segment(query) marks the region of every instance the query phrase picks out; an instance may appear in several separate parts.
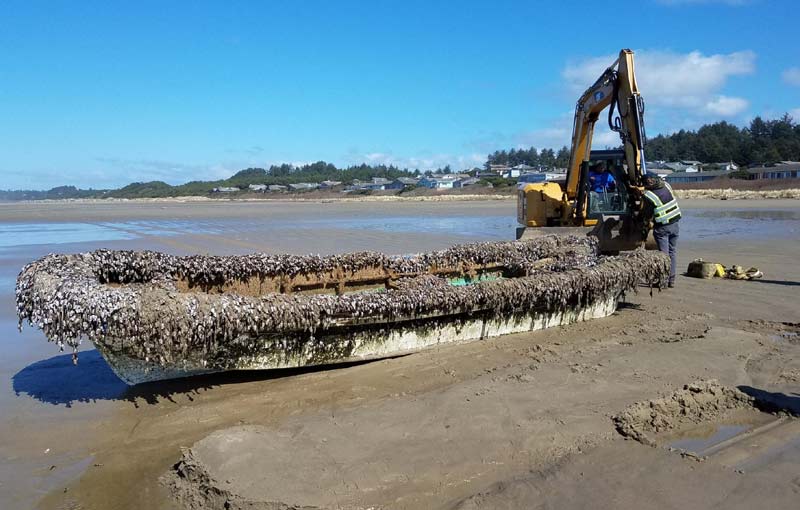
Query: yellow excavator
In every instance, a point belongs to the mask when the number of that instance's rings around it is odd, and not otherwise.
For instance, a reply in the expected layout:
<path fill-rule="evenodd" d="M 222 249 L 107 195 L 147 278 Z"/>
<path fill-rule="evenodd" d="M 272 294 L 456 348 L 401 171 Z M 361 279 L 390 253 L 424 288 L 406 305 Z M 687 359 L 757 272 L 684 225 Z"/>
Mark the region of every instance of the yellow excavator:
<path fill-rule="evenodd" d="M 565 180 L 540 183 L 521 183 L 518 188 L 517 217 L 521 225 L 517 230 L 517 238 L 522 239 L 550 233 L 579 233 L 593 235 L 599 239 L 601 252 L 610 253 L 634 249 L 646 243 L 649 230 L 649 221 L 642 217 L 643 192 L 642 179 L 646 171 L 644 152 L 645 138 L 644 115 L 644 103 L 636 83 L 633 50 L 622 49 L 619 56 L 581 96 L 576 105 L 569 163 Z M 608 127 L 620 135 L 622 150 L 591 150 L 594 129 L 602 111 L 608 107 Z M 605 186 L 593 184 L 599 173 L 608 174 L 601 176 Z M 655 246 L 651 236 L 648 248 Z"/>

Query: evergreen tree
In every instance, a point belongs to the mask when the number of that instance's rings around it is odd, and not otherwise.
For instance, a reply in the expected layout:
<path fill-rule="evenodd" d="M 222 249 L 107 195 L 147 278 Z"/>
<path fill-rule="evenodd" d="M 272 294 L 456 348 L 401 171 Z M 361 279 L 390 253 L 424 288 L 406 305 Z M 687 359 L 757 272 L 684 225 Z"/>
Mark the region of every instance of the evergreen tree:
<path fill-rule="evenodd" d="M 558 152 L 555 159 L 555 166 L 558 168 L 566 168 L 569 164 L 570 154 L 569 150 L 566 146 L 562 146 L 562 147 Z"/>

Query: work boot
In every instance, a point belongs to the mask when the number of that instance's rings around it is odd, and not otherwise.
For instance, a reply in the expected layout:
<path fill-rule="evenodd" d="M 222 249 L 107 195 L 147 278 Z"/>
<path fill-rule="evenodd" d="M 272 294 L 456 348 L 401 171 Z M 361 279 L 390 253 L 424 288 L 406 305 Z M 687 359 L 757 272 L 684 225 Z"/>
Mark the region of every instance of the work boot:
<path fill-rule="evenodd" d="M 668 287 L 670 288 L 674 288 L 675 286 L 675 282 L 673 281 L 669 281 L 668 283 Z"/>

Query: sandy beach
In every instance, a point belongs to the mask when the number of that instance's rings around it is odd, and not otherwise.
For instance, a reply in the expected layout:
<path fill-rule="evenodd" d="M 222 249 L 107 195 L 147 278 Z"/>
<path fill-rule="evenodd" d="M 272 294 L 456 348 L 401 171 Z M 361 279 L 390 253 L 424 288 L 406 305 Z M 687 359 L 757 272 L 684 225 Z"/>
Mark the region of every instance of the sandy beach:
<path fill-rule="evenodd" d="M 100 248 L 157 250 L 176 254 L 299 253 L 338 253 L 359 250 L 407 253 L 443 248 L 457 243 L 514 238 L 515 201 L 371 202 L 212 201 L 0 203 L 0 327 L 6 353 L 0 361 L 0 508 L 131 508 L 201 508 L 210 501 L 176 477 L 175 464 L 192 458 L 204 466 L 218 503 L 229 508 L 379 508 L 395 509 L 584 508 L 788 508 L 796 504 L 800 481 L 800 425 L 791 415 L 800 413 L 800 265 L 800 200 L 683 200 L 679 269 L 696 258 L 760 268 L 765 276 L 758 281 L 699 280 L 681 276 L 676 289 L 636 293 L 611 317 L 549 330 L 511 335 L 394 358 L 333 368 L 231 373 L 128 387 L 116 378 L 91 345 L 84 343 L 77 367 L 36 329 L 15 330 L 14 281 L 22 265 L 51 252 L 77 252 Z M 705 409 L 696 422 L 649 433 L 655 447 L 619 434 L 613 419 L 633 404 L 663 398 L 693 382 L 712 380 L 757 398 L 756 402 L 714 414 Z M 710 441 L 725 429 L 741 437 L 715 449 L 679 441 Z M 682 447 L 708 454 L 681 454 Z"/>

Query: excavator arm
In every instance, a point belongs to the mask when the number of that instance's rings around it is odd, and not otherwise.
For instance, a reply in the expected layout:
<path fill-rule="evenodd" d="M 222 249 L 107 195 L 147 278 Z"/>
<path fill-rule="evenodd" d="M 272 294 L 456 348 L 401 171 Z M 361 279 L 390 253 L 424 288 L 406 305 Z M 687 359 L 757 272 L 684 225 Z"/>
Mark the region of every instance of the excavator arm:
<path fill-rule="evenodd" d="M 644 111 L 644 102 L 639 92 L 635 77 L 633 51 L 624 48 L 620 53 L 618 59 L 608 67 L 592 86 L 585 91 L 576 104 L 572 138 L 572 147 L 566 181 L 564 187 L 564 198 L 572 207 L 563 207 L 564 221 L 569 221 L 569 217 L 580 223 L 586 215 L 584 198 L 581 193 L 590 157 L 594 129 L 602 111 L 609 106 L 608 121 L 610 129 L 619 133 L 626 159 L 628 176 L 628 186 L 640 187 L 645 170 L 644 147 L 645 137 L 643 117 Z"/>

